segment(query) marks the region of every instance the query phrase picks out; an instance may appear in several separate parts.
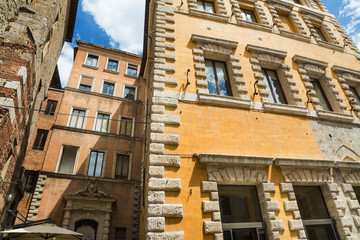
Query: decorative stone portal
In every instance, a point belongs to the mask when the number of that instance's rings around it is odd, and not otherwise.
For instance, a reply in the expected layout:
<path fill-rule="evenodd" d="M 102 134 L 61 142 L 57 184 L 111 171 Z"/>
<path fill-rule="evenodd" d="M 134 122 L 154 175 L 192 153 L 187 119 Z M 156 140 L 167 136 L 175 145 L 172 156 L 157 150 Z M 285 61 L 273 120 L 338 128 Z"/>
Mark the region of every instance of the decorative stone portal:
<path fill-rule="evenodd" d="M 112 206 L 115 201 L 115 199 L 101 191 L 99 191 L 97 181 L 90 180 L 84 189 L 76 192 L 76 193 L 64 196 L 66 203 L 65 205 L 63 222 L 62 226 L 66 228 L 84 233 L 84 239 L 91 240 L 109 240 L 109 232 L 112 210 Z"/>

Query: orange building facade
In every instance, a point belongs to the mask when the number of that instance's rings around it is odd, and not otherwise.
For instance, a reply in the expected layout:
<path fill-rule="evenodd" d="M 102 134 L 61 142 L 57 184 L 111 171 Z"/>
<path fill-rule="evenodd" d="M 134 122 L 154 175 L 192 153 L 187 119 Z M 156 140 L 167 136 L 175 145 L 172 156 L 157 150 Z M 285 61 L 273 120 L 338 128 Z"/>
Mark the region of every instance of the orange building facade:
<path fill-rule="evenodd" d="M 154 0 L 147 3 L 143 64 L 140 74 L 147 82 L 147 97 L 149 106 L 145 172 L 145 205 L 142 209 L 140 239 L 207 240 L 230 240 L 249 239 L 253 240 L 298 239 L 318 240 L 323 239 L 360 239 L 360 180 L 359 176 L 360 158 L 360 72 L 359 51 L 335 17 L 329 13 L 320 0 Z"/>
<path fill-rule="evenodd" d="M 40 116 L 24 162 L 24 168 L 29 176 L 25 196 L 19 206 L 20 212 L 30 220 L 38 220 L 48 218 L 55 220 L 57 225 L 83 233 L 85 239 L 138 239 L 139 229 L 140 192 L 143 135 L 143 120 L 145 83 L 137 78 L 141 60 L 141 56 L 78 40 L 73 67 L 65 89 L 50 89 L 47 99 L 42 105 Z"/>

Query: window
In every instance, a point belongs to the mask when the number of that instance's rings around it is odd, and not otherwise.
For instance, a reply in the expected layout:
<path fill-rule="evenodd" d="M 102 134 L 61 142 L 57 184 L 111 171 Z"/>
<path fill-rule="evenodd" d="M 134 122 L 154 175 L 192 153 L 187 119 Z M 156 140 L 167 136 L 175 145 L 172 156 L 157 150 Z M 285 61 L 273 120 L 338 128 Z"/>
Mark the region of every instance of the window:
<path fill-rule="evenodd" d="M 63 149 L 60 164 L 58 170 L 59 173 L 72 174 L 73 174 L 74 170 L 75 163 L 77 155 L 78 149 L 78 147 L 70 146 L 63 146 Z"/>
<path fill-rule="evenodd" d="M 107 66 L 106 65 L 106 70 L 113 71 L 113 72 L 117 72 L 118 70 L 119 61 L 110 59 L 108 59 Z"/>
<path fill-rule="evenodd" d="M 126 240 L 126 235 L 127 229 L 125 228 L 116 228 L 115 231 L 115 240 Z"/>
<path fill-rule="evenodd" d="M 285 30 L 291 32 L 296 32 L 295 29 L 295 28 L 291 20 L 289 15 L 278 14 L 282 24 Z"/>
<path fill-rule="evenodd" d="M 273 101 L 275 103 L 287 104 L 287 101 L 284 94 L 280 81 L 276 72 L 276 71 L 268 69 L 262 68 L 263 75 L 265 76 L 265 79 L 264 79 L 267 85 L 267 89 L 270 94 L 270 97 Z"/>
<path fill-rule="evenodd" d="M 136 92 L 136 88 L 131 86 L 125 86 L 124 89 L 124 98 L 132 100 L 136 100 L 136 95 L 135 97 Z"/>
<path fill-rule="evenodd" d="M 114 91 L 115 84 L 113 83 L 108 82 L 104 82 L 102 92 L 104 94 L 113 95 Z"/>
<path fill-rule="evenodd" d="M 325 42 L 328 42 L 325 36 L 320 28 L 316 27 L 314 27 L 314 28 L 320 39 L 321 40 Z"/>
<path fill-rule="evenodd" d="M 205 59 L 206 73 L 206 77 L 208 85 L 208 89 L 210 94 L 215 94 L 225 96 L 232 96 L 232 94 L 229 80 L 226 68 L 226 66 L 225 62 L 223 62 Z"/>
<path fill-rule="evenodd" d="M 33 148 L 31 149 L 38 150 L 43 150 L 44 148 L 47 137 L 49 131 L 47 130 L 39 129 L 38 128 L 37 133 L 33 146 Z"/>
<path fill-rule="evenodd" d="M 333 222 L 329 215 L 320 187 L 316 186 L 294 186 L 294 189 L 299 209 L 307 235 L 307 240 L 316 240 L 321 239 L 334 240 L 338 239 L 334 223 Z"/>
<path fill-rule="evenodd" d="M 302 5 L 302 4 L 300 0 L 294 0 L 295 3 L 298 4 Z"/>
<path fill-rule="evenodd" d="M 213 2 L 204 0 L 197 0 L 197 8 L 198 10 L 210 13 L 215 13 L 215 7 Z"/>
<path fill-rule="evenodd" d="M 130 156 L 128 155 L 121 154 L 117 154 L 116 161 L 115 174 L 115 178 L 126 179 L 128 179 L 129 169 L 130 160 Z"/>
<path fill-rule="evenodd" d="M 86 91 L 91 91 L 93 80 L 93 78 L 91 77 L 85 76 L 81 76 L 81 80 L 79 85 L 79 89 L 88 90 Z"/>
<path fill-rule="evenodd" d="M 69 127 L 77 128 L 82 129 L 83 127 L 84 120 L 85 116 L 85 110 L 73 109 L 73 113 L 72 113 L 70 122 Z"/>
<path fill-rule="evenodd" d="M 46 115 L 48 115 L 53 116 L 55 112 L 56 108 L 58 102 L 57 101 L 49 100 L 48 99 L 47 103 L 44 113 Z"/>
<path fill-rule="evenodd" d="M 25 170 L 25 171 L 24 175 L 26 176 L 26 180 L 25 187 L 24 189 L 26 193 L 34 193 L 34 191 L 36 187 L 39 174 L 39 171 L 37 171 Z"/>
<path fill-rule="evenodd" d="M 353 97 L 360 106 L 360 97 L 356 89 L 355 88 L 355 87 L 350 86 L 350 90 L 353 94 Z"/>
<path fill-rule="evenodd" d="M 88 170 L 88 174 L 86 175 L 90 176 L 101 177 L 102 168 L 104 157 L 104 152 L 95 151 L 91 151 L 89 165 Z"/>
<path fill-rule="evenodd" d="M 94 67 L 97 67 L 98 63 L 99 56 L 91 54 L 88 54 L 85 64 L 86 65 Z"/>
<path fill-rule="evenodd" d="M 353 186 L 354 191 L 359 202 L 360 204 L 360 187 L 357 187 Z"/>
<path fill-rule="evenodd" d="M 249 22 L 253 22 L 258 23 L 257 19 L 256 18 L 255 14 L 252 10 L 241 8 L 240 7 L 242 17 L 243 19 Z"/>
<path fill-rule="evenodd" d="M 224 240 L 235 240 L 239 239 L 256 240 L 266 240 L 264 224 L 263 222 L 257 194 L 257 190 L 255 186 L 241 186 L 219 185 L 218 187 L 220 208 L 223 231 Z"/>
<path fill-rule="evenodd" d="M 132 131 L 133 119 L 129 118 L 121 117 L 120 126 L 120 135 L 132 136 Z"/>
<path fill-rule="evenodd" d="M 108 127 L 109 123 L 110 115 L 106 114 L 98 113 L 96 121 L 95 130 L 96 131 L 100 132 L 104 132 L 107 133 L 108 131 Z"/>
<path fill-rule="evenodd" d="M 133 64 L 128 63 L 127 70 L 126 74 L 131 76 L 135 76 L 135 77 L 137 76 L 138 66 Z"/>
<path fill-rule="evenodd" d="M 315 79 L 311 79 L 311 83 L 313 84 L 313 88 L 316 93 L 316 96 L 319 100 L 320 104 L 324 110 L 329 111 L 333 111 L 333 110 L 330 104 L 322 87 L 319 81 L 320 80 Z"/>

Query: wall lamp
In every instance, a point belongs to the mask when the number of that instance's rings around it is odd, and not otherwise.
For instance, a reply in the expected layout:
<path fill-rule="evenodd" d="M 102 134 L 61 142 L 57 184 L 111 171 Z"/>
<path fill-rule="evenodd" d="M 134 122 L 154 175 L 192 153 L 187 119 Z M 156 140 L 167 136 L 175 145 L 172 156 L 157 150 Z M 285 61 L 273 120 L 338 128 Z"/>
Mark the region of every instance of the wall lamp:
<path fill-rule="evenodd" d="M 190 83 L 188 75 L 190 71 L 190 69 L 187 69 L 186 75 L 187 79 L 186 85 L 185 88 L 189 85 L 190 85 Z"/>
<path fill-rule="evenodd" d="M 259 93 L 257 90 L 256 86 L 257 86 L 259 80 L 256 80 L 254 84 L 254 89 L 253 98 L 256 96 L 254 95 L 258 95 Z"/>
<path fill-rule="evenodd" d="M 312 103 L 312 100 L 310 100 L 309 93 L 313 90 L 309 89 L 306 93 L 307 100 L 307 104 Z"/>
<path fill-rule="evenodd" d="M 16 186 L 17 182 L 10 182 L 4 181 L 2 177 L 0 175 L 0 179 L 1 189 L 2 187 L 1 195 L 4 197 L 5 201 L 7 204 L 13 202 L 15 198 L 14 186 L 15 184 Z M 4 184 L 10 184 L 10 192 L 6 194 L 6 190 L 4 188 Z"/>

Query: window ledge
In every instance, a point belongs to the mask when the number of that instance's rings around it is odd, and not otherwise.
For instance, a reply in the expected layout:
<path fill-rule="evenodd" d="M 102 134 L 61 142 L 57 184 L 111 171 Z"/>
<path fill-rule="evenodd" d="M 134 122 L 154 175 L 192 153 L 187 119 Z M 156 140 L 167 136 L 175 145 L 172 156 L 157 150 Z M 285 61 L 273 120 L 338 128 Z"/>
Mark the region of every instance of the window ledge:
<path fill-rule="evenodd" d="M 327 111 L 322 110 L 318 110 L 317 113 L 318 117 L 322 119 L 332 120 L 346 122 L 352 122 L 354 121 L 354 117 L 350 114 L 339 113 Z"/>
<path fill-rule="evenodd" d="M 308 109 L 305 107 L 285 104 L 271 103 L 263 103 L 264 110 L 267 112 L 272 112 L 276 113 L 287 114 L 303 116 L 307 116 L 308 114 Z"/>
<path fill-rule="evenodd" d="M 250 22 L 243 20 L 238 20 L 237 23 L 238 25 L 250 28 L 255 28 L 253 29 L 261 30 L 269 32 L 272 32 L 272 27 L 267 25 L 258 23 Z"/>
<path fill-rule="evenodd" d="M 205 18 L 208 19 L 220 21 L 224 22 L 228 22 L 229 18 L 228 16 L 224 15 L 222 15 L 210 13 L 205 12 L 193 9 L 192 9 L 189 10 L 191 16 L 192 15 Z"/>
<path fill-rule="evenodd" d="M 249 100 L 244 100 L 239 98 L 233 97 L 223 96 L 208 94 L 200 94 L 199 92 L 198 97 L 199 95 L 199 101 L 202 103 L 225 107 L 230 107 L 239 108 L 250 109 L 251 107 L 251 101 Z"/>
<path fill-rule="evenodd" d="M 137 79 L 139 77 L 137 76 L 136 76 L 128 74 L 124 74 L 125 78 L 126 77 Z"/>
<path fill-rule="evenodd" d="M 98 67 L 91 66 L 89 65 L 83 64 L 82 67 L 88 68 L 96 70 L 98 70 Z"/>
<path fill-rule="evenodd" d="M 119 72 L 106 69 L 102 70 L 105 72 L 114 74 L 119 75 Z"/>
<path fill-rule="evenodd" d="M 300 167 L 305 168 L 303 167 L 314 168 L 331 168 L 335 166 L 335 161 L 331 160 L 324 160 L 318 159 L 320 160 L 308 159 L 302 159 L 282 158 L 276 158 L 274 161 L 275 166 L 286 167 Z"/>
<path fill-rule="evenodd" d="M 319 40 L 317 41 L 318 45 L 328 48 L 330 48 L 330 49 L 342 52 L 344 51 L 343 47 L 340 46 L 335 44 L 326 42 Z"/>
<path fill-rule="evenodd" d="M 311 38 L 307 36 L 292 32 L 288 31 L 281 30 L 280 32 L 282 36 L 283 36 L 295 39 L 301 41 L 308 42 L 308 44 L 311 40 Z"/>
<path fill-rule="evenodd" d="M 200 160 L 200 162 L 209 165 L 253 165 L 268 166 L 272 164 L 273 158 L 269 157 L 244 156 L 238 155 L 233 155 L 211 154 L 199 154 L 198 156 Z"/>
<path fill-rule="evenodd" d="M 337 168 L 348 169 L 360 169 L 360 162 L 349 162 L 339 161 L 335 163 L 335 167 Z"/>

